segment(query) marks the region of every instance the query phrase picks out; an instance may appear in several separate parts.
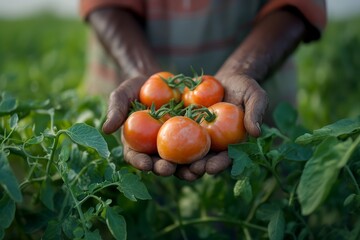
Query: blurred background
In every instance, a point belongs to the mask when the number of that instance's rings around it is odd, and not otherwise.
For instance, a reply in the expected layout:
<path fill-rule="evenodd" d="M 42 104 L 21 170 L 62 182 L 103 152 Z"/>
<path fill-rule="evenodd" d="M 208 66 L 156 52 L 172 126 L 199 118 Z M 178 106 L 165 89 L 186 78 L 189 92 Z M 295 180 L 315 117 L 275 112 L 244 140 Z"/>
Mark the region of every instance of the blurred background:
<path fill-rule="evenodd" d="M 43 99 L 54 96 L 65 90 L 78 88 L 84 75 L 86 64 L 87 27 L 78 16 L 78 1 L 70 0 L 61 1 L 53 0 L 14 0 L 10 1 L 0 0 L 0 91 L 7 91 L 21 98 L 35 98 Z M 306 45 L 302 45 L 295 54 L 296 62 L 298 67 L 299 95 L 299 115 L 304 125 L 310 129 L 314 129 L 343 118 L 352 117 L 360 115 L 360 0 L 355 0 L 327 0 L 329 23 L 320 41 Z"/>

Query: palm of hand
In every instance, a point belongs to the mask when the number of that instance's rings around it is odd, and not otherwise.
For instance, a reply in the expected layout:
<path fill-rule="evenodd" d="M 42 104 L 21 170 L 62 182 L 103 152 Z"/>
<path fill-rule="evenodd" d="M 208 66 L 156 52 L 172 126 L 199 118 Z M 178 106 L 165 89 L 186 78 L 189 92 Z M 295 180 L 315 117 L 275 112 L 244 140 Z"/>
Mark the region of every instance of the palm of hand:
<path fill-rule="evenodd" d="M 142 153 L 137 152 L 130 148 L 122 136 L 124 151 L 124 160 L 136 168 L 142 171 L 152 171 L 156 174 L 162 176 L 167 176 L 174 175 L 179 178 L 189 181 L 194 181 L 206 173 L 211 174 L 217 174 L 230 167 L 231 161 L 226 151 L 215 153 L 210 153 L 202 159 L 190 164 L 182 165 L 175 164 L 163 159 L 156 155 L 152 156 Z M 259 124 L 261 124 L 261 119 L 267 105 L 267 98 L 266 94 L 256 82 L 256 81 L 246 76 L 236 75 L 223 80 L 219 77 L 225 88 L 225 98 L 223 100 L 245 108 L 245 127 L 251 136 L 260 136 Z M 137 77 L 139 78 L 130 79 L 122 83 L 110 96 L 109 105 L 108 118 L 103 127 L 104 133 L 111 133 L 119 129 L 126 118 L 129 108 L 129 102 L 135 100 L 142 85 L 146 79 L 145 77 Z"/>

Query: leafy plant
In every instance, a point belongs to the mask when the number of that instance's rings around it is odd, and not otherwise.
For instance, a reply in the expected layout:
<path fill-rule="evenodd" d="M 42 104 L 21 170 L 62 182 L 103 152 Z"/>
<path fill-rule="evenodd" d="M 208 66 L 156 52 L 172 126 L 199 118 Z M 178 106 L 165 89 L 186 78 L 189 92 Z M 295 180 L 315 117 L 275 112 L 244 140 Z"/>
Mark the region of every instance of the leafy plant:
<path fill-rule="evenodd" d="M 285 104 L 279 106 L 274 113 L 275 127 L 263 126 L 262 136 L 244 143 L 229 146 L 229 154 L 233 160 L 232 168 L 216 176 L 207 175 L 192 183 L 181 181 L 174 177 L 160 177 L 150 173 L 139 172 L 123 162 L 119 133 L 110 136 L 102 135 L 100 130 L 106 110 L 103 100 L 95 97 L 79 97 L 78 93 L 66 90 L 76 88 L 83 76 L 85 51 L 84 46 L 85 28 L 80 21 L 54 19 L 48 15 L 32 19 L 0 21 L 0 70 L 0 91 L 0 101 L 0 239 L 198 239 L 344 239 L 356 240 L 360 238 L 360 192 L 359 188 L 360 172 L 359 124 L 355 78 L 357 36 L 357 23 L 332 23 L 320 42 L 304 48 L 297 54 L 300 64 L 300 117 L 311 132 L 299 124 L 297 111 Z M 344 89 L 339 89 L 339 78 Z"/>
<path fill-rule="evenodd" d="M 360 22 L 359 16 L 336 21 L 330 21 L 322 34 L 321 40 L 307 45 L 299 49 L 296 55 L 299 77 L 299 111 L 305 126 L 313 129 L 321 127 L 343 118 L 351 117 L 355 117 L 360 114 L 359 108 L 354 106 L 354 103 L 359 101 L 358 93 L 360 89 L 360 85 L 357 77 L 360 73 L 359 65 L 360 61 L 358 54 L 360 43 L 360 31 L 357 26 Z"/>
<path fill-rule="evenodd" d="M 161 177 L 137 171 L 124 163 L 122 157 L 122 148 L 116 136 L 104 136 L 99 130 L 103 117 L 104 108 L 95 106 L 105 106 L 100 99 L 89 98 L 79 99 L 76 94 L 64 92 L 57 101 L 24 102 L 5 93 L 1 94 L 0 109 L 1 121 L 0 134 L 0 181 L 2 192 L 0 196 L 0 237 L 6 239 L 26 239 L 30 238 L 63 239 L 215 239 L 357 239 L 360 233 L 359 223 L 357 216 L 360 210 L 359 167 L 360 118 L 344 119 L 310 133 L 297 123 L 297 112 L 286 104 L 279 105 L 273 115 L 278 128 L 263 126 L 261 137 L 229 146 L 229 155 L 233 160 L 232 168 L 216 176 L 207 175 L 192 184 L 172 177 Z M 83 118 L 85 111 L 90 118 Z M 71 109 L 66 106 L 75 102 Z"/>
<path fill-rule="evenodd" d="M 112 205 L 113 200 L 103 195 L 108 189 L 116 190 L 131 201 L 143 200 L 151 198 L 144 184 L 140 181 L 140 177 L 125 168 L 119 168 L 112 162 L 107 142 L 97 129 L 85 123 L 76 123 L 65 129 L 57 130 L 58 124 L 55 119 L 56 111 L 51 103 L 23 103 L 3 92 L 0 104 L 1 123 L 0 172 L 0 183 L 3 190 L 0 202 L 0 211 L 2 215 L 1 233 L 0 238 L 5 237 L 5 229 L 10 227 L 8 236 L 19 239 L 27 235 L 33 236 L 40 231 L 43 238 L 100 239 L 100 233 L 96 225 L 102 222 L 106 225 L 112 235 L 118 239 L 126 239 L 126 224 L 118 205 Z M 36 119 L 33 114 L 47 115 L 48 119 L 47 127 L 39 134 L 35 134 L 36 124 L 32 119 Z M 11 166 L 11 161 L 15 161 L 14 169 L 24 171 L 19 182 Z M 11 223 L 21 228 L 22 232 L 11 231 Z"/>

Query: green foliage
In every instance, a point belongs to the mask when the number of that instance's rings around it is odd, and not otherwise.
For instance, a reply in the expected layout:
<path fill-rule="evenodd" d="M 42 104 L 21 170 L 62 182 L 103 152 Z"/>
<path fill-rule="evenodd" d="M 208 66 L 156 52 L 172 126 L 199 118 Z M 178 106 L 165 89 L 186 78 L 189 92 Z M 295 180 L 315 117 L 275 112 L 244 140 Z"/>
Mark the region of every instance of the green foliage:
<path fill-rule="evenodd" d="M 49 14 L 40 16 L 17 20 L 0 20 L 0 89 L 25 99 L 33 99 L 35 95 L 37 100 L 43 100 L 52 97 L 60 92 L 77 87 L 82 79 L 85 66 L 85 46 L 86 29 L 85 24 L 78 20 L 73 20 L 59 19 Z"/>
<path fill-rule="evenodd" d="M 360 23 L 360 17 L 352 19 L 348 19 L 336 21 L 330 21 L 324 32 L 320 41 L 305 45 L 299 50 L 296 56 L 298 66 L 299 82 L 299 112 L 305 126 L 314 129 L 321 127 L 343 118 L 354 117 L 360 114 L 360 108 L 358 107 L 360 87 L 360 83 L 358 77 L 360 74 L 360 60 L 358 52 L 360 51 L 360 29 L 358 26 Z"/>
<path fill-rule="evenodd" d="M 45 108 L 40 109 L 34 104 L 28 104 L 26 108 L 22 102 L 10 108 L 4 108 L 0 126 L 0 182 L 3 190 L 0 202 L 1 223 L 0 227 L 2 232 L 9 228 L 15 228 L 11 236 L 17 239 L 23 238 L 22 234 L 34 236 L 40 231 L 44 239 L 59 239 L 64 237 L 72 239 L 99 239 L 99 228 L 94 225 L 101 221 L 105 222 L 111 234 L 118 239 L 126 239 L 126 223 L 124 217 L 118 213 L 118 203 L 112 206 L 112 202 L 117 200 L 117 196 L 122 195 L 130 201 L 145 200 L 152 199 L 139 176 L 125 169 L 122 164 L 115 165 L 106 141 L 99 131 L 99 124 L 93 126 L 83 123 L 76 123 L 67 128 L 61 129 L 66 121 L 62 116 L 67 115 L 70 122 L 75 121 L 68 112 L 61 112 L 61 106 L 66 105 L 70 98 L 65 101 L 47 104 Z M 48 114 L 48 121 L 40 135 L 35 135 L 36 119 L 33 114 Z M 75 99 L 80 103 L 78 106 L 89 108 L 92 104 L 93 99 Z M 25 226 L 24 232 L 18 231 L 15 223 Z M 10 102 L 6 100 L 14 98 L 4 93 L 2 101 Z M 13 168 L 24 173 L 21 177 L 15 175 Z M 115 188 L 119 191 L 114 195 L 104 193 L 108 191 L 112 192 Z M 34 216 L 44 218 L 39 222 L 33 220 Z M 21 162 L 19 164 L 11 166 L 11 161 Z M 102 102 L 99 98 L 97 103 L 101 106 Z M 16 207 L 15 202 L 22 203 Z M 55 110 L 54 103 L 59 110 Z M 21 184 L 17 183 L 20 178 Z M 28 112 L 24 116 L 23 112 Z M 34 199 L 29 201 L 29 197 Z"/>
<path fill-rule="evenodd" d="M 251 138 L 246 142 L 229 146 L 229 155 L 233 160 L 232 168 L 216 176 L 205 176 L 193 183 L 184 182 L 174 177 L 162 177 L 137 171 L 123 162 L 121 145 L 114 136 L 106 136 L 106 141 L 100 130 L 102 121 L 97 121 L 97 115 L 102 119 L 104 107 L 94 109 L 94 105 L 104 106 L 100 98 L 80 98 L 75 94 L 66 92 L 59 95 L 59 100 L 24 104 L 21 99 L 16 99 L 17 104 L 3 112 L 0 122 L 1 178 L 0 221 L 0 233 L 3 239 L 21 239 L 41 237 L 45 239 L 107 239 L 112 237 L 118 239 L 182 239 L 186 238 L 199 239 L 288 239 L 327 239 L 329 229 L 336 236 L 357 237 L 359 233 L 357 225 L 357 215 L 360 211 L 360 191 L 359 187 L 360 167 L 358 160 L 360 152 L 359 118 L 341 120 L 312 132 L 302 133 L 306 130 L 297 123 L 296 113 L 289 105 L 281 104 L 273 114 L 280 128 L 263 126 L 260 138 Z M 93 117 L 84 123 L 78 123 L 78 116 L 83 111 L 91 111 Z M 41 128 L 36 128 L 38 116 L 46 116 L 41 121 Z M 4 102 L 7 98 L 14 99 L 10 94 L 2 94 Z M 72 109 L 65 107 L 75 102 Z"/>
<path fill-rule="evenodd" d="M 82 23 L 72 20 L 61 20 L 47 16 L 32 19 L 0 22 L 0 50 L 0 145 L 0 239 L 198 239 L 359 239 L 360 233 L 360 176 L 359 117 L 330 121 L 340 115 L 334 115 L 323 121 L 327 113 L 314 118 L 315 109 L 297 111 L 287 104 L 280 104 L 273 114 L 276 127 L 263 126 L 261 137 L 229 146 L 229 155 L 234 162 L 231 168 L 215 176 L 206 175 L 192 183 L 182 181 L 174 177 L 162 177 L 136 170 L 124 162 L 122 145 L 118 140 L 119 133 L 104 135 L 100 131 L 107 105 L 98 97 L 81 97 L 74 91 L 69 90 L 78 86 L 84 70 L 84 44 L 85 28 Z M 312 59 L 322 62 L 309 62 L 308 70 L 326 65 L 320 51 L 315 57 L 310 53 L 321 45 L 307 46 Z M 356 41 L 351 37 L 355 31 L 345 30 L 348 42 Z M 309 131 L 300 123 L 299 116 L 312 129 L 318 126 L 315 130 Z M 328 77 L 335 68 L 328 67 L 321 73 Z M 319 83 L 314 81 L 311 74 L 307 81 L 310 87 Z M 305 52 L 301 51 L 299 56 L 306 57 Z M 352 63 L 358 60 L 354 57 L 350 57 Z M 324 103 L 330 99 L 321 97 Z M 320 106 L 312 102 L 309 106 Z M 315 77 L 321 79 L 321 74 Z"/>

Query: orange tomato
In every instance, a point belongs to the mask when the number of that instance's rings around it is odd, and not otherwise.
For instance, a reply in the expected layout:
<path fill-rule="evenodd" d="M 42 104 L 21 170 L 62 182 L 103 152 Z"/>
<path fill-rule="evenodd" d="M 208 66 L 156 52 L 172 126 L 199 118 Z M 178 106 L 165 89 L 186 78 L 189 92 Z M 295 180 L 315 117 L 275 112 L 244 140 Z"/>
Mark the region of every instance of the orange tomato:
<path fill-rule="evenodd" d="M 224 96 L 224 89 L 220 82 L 214 77 L 209 75 L 205 75 L 201 77 L 201 82 L 196 88 L 192 90 L 187 87 L 185 87 L 182 95 L 182 100 L 184 103 L 185 107 L 191 105 L 189 104 L 194 104 L 203 106 L 208 107 L 218 102 L 222 101 L 222 100 Z"/>
<path fill-rule="evenodd" d="M 158 133 L 157 140 L 157 149 L 160 157 L 166 160 L 179 164 L 186 164 L 191 163 L 204 157 L 209 151 L 211 142 L 210 137 L 208 133 L 205 128 L 201 127 L 198 123 L 191 119 L 187 117 L 183 116 L 176 116 L 169 119 L 163 124 Z"/>
<path fill-rule="evenodd" d="M 177 102 L 179 102 L 181 98 L 181 93 L 177 88 L 173 88 L 168 85 L 167 79 L 174 77 L 173 73 L 167 72 L 158 72 L 160 73 L 153 74 L 143 85 L 140 90 L 139 96 L 140 102 L 150 108 L 153 102 L 155 104 L 155 108 L 158 109 L 163 105 L 167 103 L 173 99 Z"/>
<path fill-rule="evenodd" d="M 128 117 L 124 124 L 123 130 L 123 134 L 124 138 L 130 147 L 131 148 L 136 151 L 148 154 L 152 154 L 157 153 L 157 147 L 156 143 L 157 137 L 158 132 L 161 127 L 163 123 L 162 119 L 159 120 L 154 118 L 150 115 L 149 110 L 142 110 L 133 113 Z"/>
<path fill-rule="evenodd" d="M 238 143 L 242 141 L 246 138 L 246 131 L 244 125 L 244 111 L 236 105 L 230 103 L 224 102 L 219 102 L 209 107 L 209 110 L 216 116 L 214 120 L 210 122 L 204 120 L 199 124 L 205 128 L 206 128 L 211 138 L 211 150 L 217 152 L 227 150 L 228 145 Z"/>

